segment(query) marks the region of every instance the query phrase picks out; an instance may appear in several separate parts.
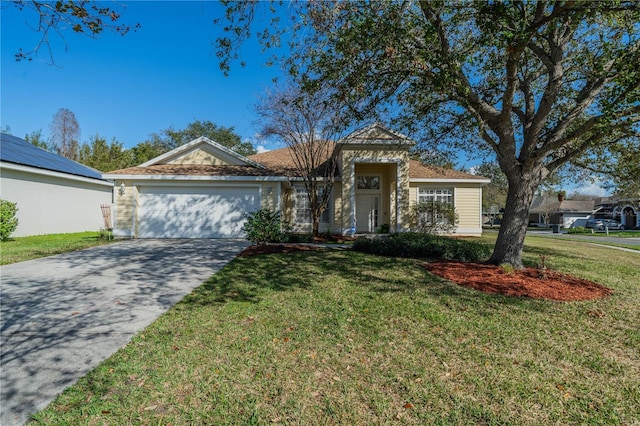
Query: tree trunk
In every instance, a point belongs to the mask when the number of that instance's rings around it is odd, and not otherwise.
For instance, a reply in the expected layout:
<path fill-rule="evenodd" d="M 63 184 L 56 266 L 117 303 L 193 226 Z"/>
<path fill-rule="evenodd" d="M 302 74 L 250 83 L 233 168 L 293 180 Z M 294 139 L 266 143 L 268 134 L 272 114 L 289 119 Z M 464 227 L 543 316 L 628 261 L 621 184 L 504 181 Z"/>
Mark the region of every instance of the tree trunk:
<path fill-rule="evenodd" d="M 318 237 L 319 235 L 319 215 L 312 215 L 314 216 L 312 219 L 312 236 L 314 239 Z"/>
<path fill-rule="evenodd" d="M 529 211 L 535 191 L 539 183 L 533 176 L 520 176 L 515 179 L 510 179 L 505 211 L 492 256 L 486 263 L 498 265 L 503 264 L 508 264 L 517 269 L 523 269 L 523 264 L 521 259 L 529 218 Z"/>

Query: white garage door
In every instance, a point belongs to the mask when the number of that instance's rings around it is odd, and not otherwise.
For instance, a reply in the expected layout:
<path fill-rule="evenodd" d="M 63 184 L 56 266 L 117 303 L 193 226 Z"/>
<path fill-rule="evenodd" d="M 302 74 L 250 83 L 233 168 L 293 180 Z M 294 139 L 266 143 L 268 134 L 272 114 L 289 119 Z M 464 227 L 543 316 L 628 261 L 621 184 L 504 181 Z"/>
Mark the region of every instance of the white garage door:
<path fill-rule="evenodd" d="M 242 229 L 245 219 L 244 214 L 260 208 L 260 199 L 258 187 L 172 187 L 155 186 L 151 187 L 139 187 L 138 238 L 235 238 L 244 236 Z"/>

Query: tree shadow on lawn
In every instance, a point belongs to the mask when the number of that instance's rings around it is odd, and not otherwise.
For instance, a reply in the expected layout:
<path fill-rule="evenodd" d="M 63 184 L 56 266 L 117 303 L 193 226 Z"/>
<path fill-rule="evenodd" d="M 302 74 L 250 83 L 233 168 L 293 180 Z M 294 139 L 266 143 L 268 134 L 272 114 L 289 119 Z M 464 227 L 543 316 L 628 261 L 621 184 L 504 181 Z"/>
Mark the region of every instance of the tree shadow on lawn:
<path fill-rule="evenodd" d="M 391 258 L 355 252 L 326 249 L 319 250 L 239 257 L 183 299 L 182 303 L 199 305 L 222 304 L 229 302 L 241 302 L 258 303 L 271 292 L 288 291 L 294 289 L 305 289 L 311 291 L 326 280 L 345 280 L 354 285 L 375 293 L 390 293 L 405 294 L 410 298 L 428 297 L 452 310 L 463 310 L 475 305 L 481 315 L 494 315 L 497 305 L 504 305 L 536 311 L 546 312 L 554 308 L 548 301 L 484 293 L 452 283 L 428 272 L 422 266 L 424 260 Z M 396 272 L 403 268 L 405 272 Z"/>

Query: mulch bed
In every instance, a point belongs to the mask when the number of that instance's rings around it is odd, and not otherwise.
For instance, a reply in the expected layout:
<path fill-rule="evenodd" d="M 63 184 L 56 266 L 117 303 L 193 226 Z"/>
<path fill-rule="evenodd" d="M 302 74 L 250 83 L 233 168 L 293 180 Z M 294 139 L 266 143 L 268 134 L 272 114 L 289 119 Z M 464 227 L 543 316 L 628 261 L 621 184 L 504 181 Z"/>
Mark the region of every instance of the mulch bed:
<path fill-rule="evenodd" d="M 446 260 L 435 260 L 423 265 L 426 270 L 433 274 L 462 286 L 472 288 L 479 291 L 519 297 L 525 297 L 563 301 L 575 301 L 596 299 L 606 297 L 612 293 L 611 289 L 590 281 L 547 269 L 542 270 L 533 268 L 528 268 L 521 270 L 508 271 L 498 266 L 477 263 Z M 239 256 L 250 256 L 264 254 L 288 253 L 302 251 L 322 250 L 322 247 L 296 244 L 270 244 L 262 246 L 254 245 L 244 250 Z"/>
<path fill-rule="evenodd" d="M 424 264 L 425 269 L 434 274 L 460 285 L 488 293 L 496 293 L 505 295 L 562 301 L 573 301 L 597 299 L 607 296 L 612 293 L 611 289 L 590 281 L 547 269 L 542 270 L 533 268 L 527 268 L 522 270 L 506 271 L 498 266 L 477 263 L 441 260 Z"/>

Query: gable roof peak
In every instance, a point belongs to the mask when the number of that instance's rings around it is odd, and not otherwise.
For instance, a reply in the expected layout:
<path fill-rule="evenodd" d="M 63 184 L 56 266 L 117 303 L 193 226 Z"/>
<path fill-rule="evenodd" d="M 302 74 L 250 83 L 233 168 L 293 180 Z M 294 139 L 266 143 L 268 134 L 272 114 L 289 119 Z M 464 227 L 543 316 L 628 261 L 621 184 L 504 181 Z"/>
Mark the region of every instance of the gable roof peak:
<path fill-rule="evenodd" d="M 205 145 L 210 147 L 214 150 L 220 151 L 234 158 L 240 162 L 249 165 L 262 169 L 264 166 L 234 151 L 229 148 L 214 141 L 204 136 L 201 136 L 168 152 L 154 158 L 140 165 L 139 167 L 146 167 L 156 165 L 170 159 L 175 158 L 192 150 L 201 145 Z"/>
<path fill-rule="evenodd" d="M 342 141 L 344 143 L 367 144 L 395 143 L 411 145 L 415 144 L 415 141 L 403 134 L 392 130 L 385 125 L 379 122 L 375 122 L 361 129 L 356 130 L 345 137 Z"/>

